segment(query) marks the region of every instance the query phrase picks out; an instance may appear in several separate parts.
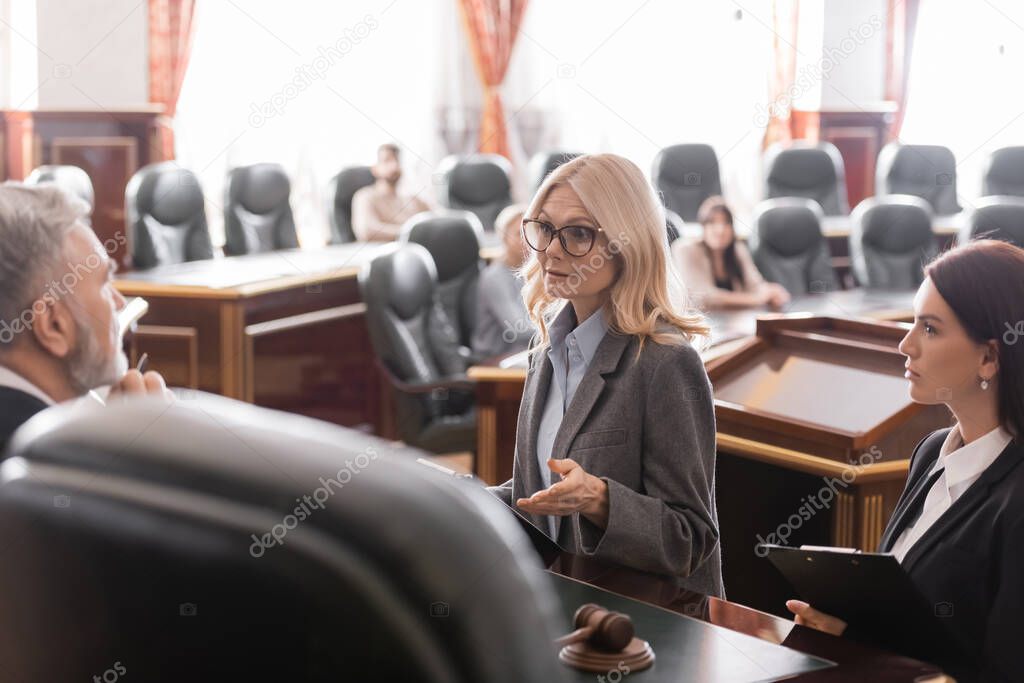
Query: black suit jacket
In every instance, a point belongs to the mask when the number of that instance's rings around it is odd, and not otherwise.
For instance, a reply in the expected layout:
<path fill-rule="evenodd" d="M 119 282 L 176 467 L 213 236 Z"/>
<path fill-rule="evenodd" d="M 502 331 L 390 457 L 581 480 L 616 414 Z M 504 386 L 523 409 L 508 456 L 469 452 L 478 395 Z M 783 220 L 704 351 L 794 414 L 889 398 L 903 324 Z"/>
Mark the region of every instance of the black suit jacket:
<path fill-rule="evenodd" d="M 8 387 L 0 386 L 0 456 L 2 456 L 9 440 L 14 431 L 30 418 L 47 407 L 46 403 L 36 397 L 22 391 Z"/>
<path fill-rule="evenodd" d="M 1024 616 L 1024 465 L 1024 446 L 1019 438 L 1009 444 L 988 468 L 909 550 L 901 564 L 926 599 L 935 605 L 935 609 L 975 662 L 967 671 L 956 672 L 958 680 L 1024 681 L 1024 643 L 1021 639 L 1021 621 Z M 927 493 L 923 485 L 938 456 L 949 429 L 934 432 L 919 443 L 911 459 L 908 481 L 880 542 L 880 551 L 889 552 L 901 533 L 920 511 Z"/>

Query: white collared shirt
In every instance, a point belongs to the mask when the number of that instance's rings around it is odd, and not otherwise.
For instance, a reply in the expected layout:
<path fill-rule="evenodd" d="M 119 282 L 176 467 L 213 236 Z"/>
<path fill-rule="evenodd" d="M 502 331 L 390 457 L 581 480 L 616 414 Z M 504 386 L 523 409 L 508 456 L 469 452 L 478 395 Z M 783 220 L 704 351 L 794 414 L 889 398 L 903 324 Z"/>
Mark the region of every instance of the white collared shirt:
<path fill-rule="evenodd" d="M 920 514 L 901 534 L 893 545 L 891 551 L 901 563 L 913 546 L 938 519 L 947 511 L 999 456 L 1012 440 L 1012 435 L 1000 426 L 965 446 L 958 426 L 954 426 L 948 434 L 940 450 L 940 455 L 926 477 L 938 471 L 943 470 L 928 493 Z"/>
<path fill-rule="evenodd" d="M 19 374 L 7 367 L 0 365 L 0 386 L 6 387 L 24 392 L 44 402 L 49 406 L 56 402 L 38 387 Z"/>

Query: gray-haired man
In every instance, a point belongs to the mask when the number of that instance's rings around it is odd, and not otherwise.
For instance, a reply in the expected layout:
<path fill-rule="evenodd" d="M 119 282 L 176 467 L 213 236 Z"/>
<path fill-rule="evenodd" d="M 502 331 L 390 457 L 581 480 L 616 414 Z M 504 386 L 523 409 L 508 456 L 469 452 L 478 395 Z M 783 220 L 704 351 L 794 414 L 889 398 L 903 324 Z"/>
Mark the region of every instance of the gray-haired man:
<path fill-rule="evenodd" d="M 112 283 L 116 265 L 89 226 L 83 222 L 84 207 L 53 186 L 28 187 L 17 183 L 0 184 L 0 451 L 18 426 L 49 405 L 76 398 L 99 386 L 112 385 L 112 393 L 167 393 L 164 381 L 158 373 L 128 370 L 118 331 L 117 313 L 126 303 Z"/>

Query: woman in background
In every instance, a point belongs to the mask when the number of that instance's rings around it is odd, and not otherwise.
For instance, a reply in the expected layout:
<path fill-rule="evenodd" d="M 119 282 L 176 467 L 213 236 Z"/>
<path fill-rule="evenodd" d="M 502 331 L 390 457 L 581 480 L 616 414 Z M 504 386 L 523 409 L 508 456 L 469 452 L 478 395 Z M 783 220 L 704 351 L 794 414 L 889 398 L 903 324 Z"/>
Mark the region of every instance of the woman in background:
<path fill-rule="evenodd" d="M 698 219 L 703 229 L 702 240 L 689 242 L 678 240 L 673 244 L 673 254 L 691 297 L 709 310 L 768 306 L 779 309 L 790 300 L 789 293 L 779 284 L 766 282 L 757 268 L 746 245 L 736 239 L 732 213 L 721 197 L 713 196 L 703 202 L 698 212 Z"/>

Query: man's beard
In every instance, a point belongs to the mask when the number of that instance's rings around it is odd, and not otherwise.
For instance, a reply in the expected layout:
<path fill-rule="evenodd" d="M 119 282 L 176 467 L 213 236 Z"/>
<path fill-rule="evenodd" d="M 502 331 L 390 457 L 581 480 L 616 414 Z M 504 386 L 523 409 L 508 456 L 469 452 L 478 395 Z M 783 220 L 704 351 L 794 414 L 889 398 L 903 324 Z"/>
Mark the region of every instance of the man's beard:
<path fill-rule="evenodd" d="M 120 348 L 108 358 L 102 358 L 102 352 L 95 333 L 86 316 L 81 314 L 72 305 L 70 309 L 77 328 L 78 344 L 70 356 L 68 366 L 72 381 L 78 393 L 83 394 L 102 386 L 111 385 L 118 381 L 128 370 L 128 359 Z"/>

